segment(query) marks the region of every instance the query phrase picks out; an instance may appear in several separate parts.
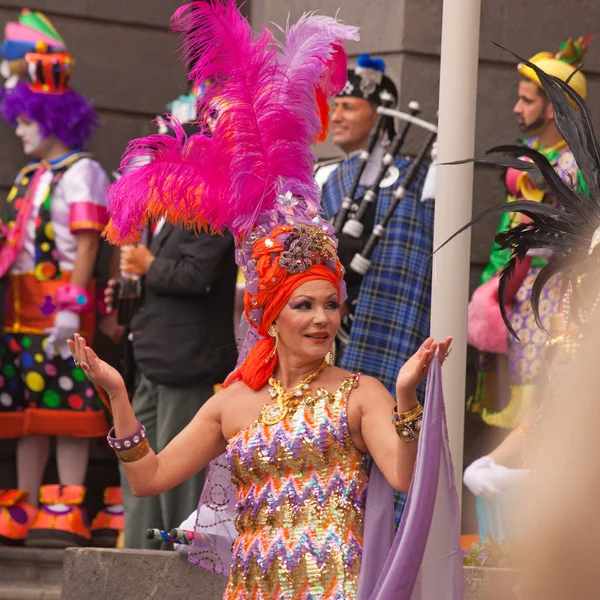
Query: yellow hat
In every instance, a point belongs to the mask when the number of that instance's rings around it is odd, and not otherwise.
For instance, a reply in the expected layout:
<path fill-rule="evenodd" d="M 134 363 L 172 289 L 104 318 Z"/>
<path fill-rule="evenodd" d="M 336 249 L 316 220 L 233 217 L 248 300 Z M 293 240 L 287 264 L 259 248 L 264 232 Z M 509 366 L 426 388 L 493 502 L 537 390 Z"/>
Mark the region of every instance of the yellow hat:
<path fill-rule="evenodd" d="M 548 74 L 556 77 L 565 82 L 571 77 L 569 84 L 572 89 L 576 92 L 585 100 L 587 95 L 587 81 L 585 75 L 580 71 L 571 76 L 580 64 L 583 57 L 587 49 L 591 36 L 585 38 L 581 37 L 576 40 L 569 39 L 561 45 L 558 53 L 554 54 L 547 52 L 541 52 L 532 57 L 529 61 Z M 520 75 L 542 87 L 538 77 L 534 70 L 522 63 L 517 66 Z"/>

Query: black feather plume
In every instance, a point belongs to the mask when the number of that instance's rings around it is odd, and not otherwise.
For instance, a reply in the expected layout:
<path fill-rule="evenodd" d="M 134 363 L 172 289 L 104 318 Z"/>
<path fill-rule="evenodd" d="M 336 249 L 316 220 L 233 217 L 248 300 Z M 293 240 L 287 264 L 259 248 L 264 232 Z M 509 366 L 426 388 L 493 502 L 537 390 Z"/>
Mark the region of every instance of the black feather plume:
<path fill-rule="evenodd" d="M 499 279 L 498 298 L 502 319 L 511 335 L 519 340 L 518 336 L 508 318 L 505 300 L 507 287 L 514 274 L 517 262 L 520 259 L 515 255 L 513 255 L 503 268 Z"/>

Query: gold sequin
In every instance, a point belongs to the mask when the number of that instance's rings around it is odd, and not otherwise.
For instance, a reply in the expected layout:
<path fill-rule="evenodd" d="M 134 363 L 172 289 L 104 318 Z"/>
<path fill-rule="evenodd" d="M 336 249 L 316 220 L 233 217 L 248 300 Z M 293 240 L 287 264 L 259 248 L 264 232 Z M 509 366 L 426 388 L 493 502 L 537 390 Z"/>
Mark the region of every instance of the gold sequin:
<path fill-rule="evenodd" d="M 227 452 L 233 482 L 237 490 L 238 517 L 236 523 L 239 534 L 234 545 L 231 572 L 225 599 L 294 600 L 307 597 L 346 600 L 355 599 L 360 570 L 364 521 L 364 504 L 367 482 L 365 459 L 350 440 L 346 413 L 348 396 L 357 383 L 357 377 L 344 380 L 336 394 L 320 389 L 304 398 L 301 404 L 278 423 L 267 425 L 260 422 L 242 431 L 230 441 Z"/>

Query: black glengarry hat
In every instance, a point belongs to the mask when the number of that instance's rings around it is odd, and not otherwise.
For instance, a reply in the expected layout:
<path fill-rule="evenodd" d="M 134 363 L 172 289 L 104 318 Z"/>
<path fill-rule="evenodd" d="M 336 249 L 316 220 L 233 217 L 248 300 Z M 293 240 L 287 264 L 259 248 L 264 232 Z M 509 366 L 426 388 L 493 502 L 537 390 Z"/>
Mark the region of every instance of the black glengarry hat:
<path fill-rule="evenodd" d="M 392 95 L 394 99 L 394 107 L 397 103 L 398 99 L 398 91 L 395 85 L 391 79 L 385 75 L 386 64 L 383 59 L 366 54 L 362 54 L 357 58 L 357 62 L 354 68 L 348 69 L 347 74 L 348 79 L 346 85 L 342 91 L 338 96 L 346 96 L 362 98 L 378 106 L 383 105 L 383 99 L 387 96 L 386 92 Z"/>

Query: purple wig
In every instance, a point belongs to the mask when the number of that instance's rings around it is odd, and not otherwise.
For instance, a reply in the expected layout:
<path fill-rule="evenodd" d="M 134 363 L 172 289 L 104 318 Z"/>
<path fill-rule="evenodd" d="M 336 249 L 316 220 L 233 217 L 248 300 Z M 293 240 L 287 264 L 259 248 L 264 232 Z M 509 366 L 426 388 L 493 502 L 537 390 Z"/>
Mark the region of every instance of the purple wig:
<path fill-rule="evenodd" d="M 96 113 L 89 102 L 74 90 L 69 90 L 61 94 L 41 93 L 32 91 L 27 83 L 19 83 L 14 89 L 4 90 L 0 94 L 0 114 L 7 123 L 13 126 L 17 124 L 17 117 L 23 115 L 39 124 L 42 135 L 46 138 L 54 136 L 71 149 L 81 148 L 91 135 L 94 129 L 99 127 Z"/>

